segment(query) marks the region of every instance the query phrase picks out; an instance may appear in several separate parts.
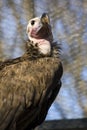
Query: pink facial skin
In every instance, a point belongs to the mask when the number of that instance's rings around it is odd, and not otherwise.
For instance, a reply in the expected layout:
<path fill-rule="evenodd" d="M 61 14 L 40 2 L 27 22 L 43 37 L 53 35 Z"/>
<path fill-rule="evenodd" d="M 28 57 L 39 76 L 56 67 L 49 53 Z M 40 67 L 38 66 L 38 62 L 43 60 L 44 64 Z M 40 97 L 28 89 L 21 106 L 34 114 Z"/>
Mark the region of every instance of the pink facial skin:
<path fill-rule="evenodd" d="M 51 43 L 53 39 L 52 33 L 51 30 L 51 26 L 49 24 L 43 25 L 41 22 L 40 17 L 36 17 L 38 18 L 31 19 L 29 22 L 28 27 L 27 25 L 27 30 L 28 38 L 32 41 L 34 42 L 31 44 L 36 44 L 37 42 L 39 49 L 40 53 L 44 54 L 45 55 L 52 53 L 51 52 Z M 31 23 L 33 19 L 34 23 L 33 26 Z"/>

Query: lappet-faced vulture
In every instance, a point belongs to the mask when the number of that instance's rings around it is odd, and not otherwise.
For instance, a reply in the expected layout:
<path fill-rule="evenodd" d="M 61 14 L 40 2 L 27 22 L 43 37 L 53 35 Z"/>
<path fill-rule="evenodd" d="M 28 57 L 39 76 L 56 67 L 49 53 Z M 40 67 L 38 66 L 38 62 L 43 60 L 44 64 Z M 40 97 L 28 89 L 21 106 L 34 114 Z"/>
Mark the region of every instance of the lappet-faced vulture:
<path fill-rule="evenodd" d="M 29 40 L 26 43 L 26 49 L 24 55 L 15 59 L 5 60 L 7 61 L 1 62 L 0 63 L 0 130 L 28 130 L 33 129 L 44 121 L 48 111 L 51 105 L 55 99 L 60 89 L 61 85 L 61 78 L 63 71 L 63 69 L 60 57 L 60 47 L 57 43 L 53 41 L 53 37 L 49 19 L 48 15 L 45 12 L 41 17 L 37 17 L 30 20 L 27 27 L 27 32 Z"/>

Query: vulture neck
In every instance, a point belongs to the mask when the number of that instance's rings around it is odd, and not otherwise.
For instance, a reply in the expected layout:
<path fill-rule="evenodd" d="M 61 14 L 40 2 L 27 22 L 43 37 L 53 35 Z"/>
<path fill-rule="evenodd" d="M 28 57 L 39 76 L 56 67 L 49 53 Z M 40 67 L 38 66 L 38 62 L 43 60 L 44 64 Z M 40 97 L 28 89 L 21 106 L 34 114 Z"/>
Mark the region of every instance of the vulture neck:
<path fill-rule="evenodd" d="M 28 40 L 26 43 L 26 51 L 24 55 L 22 56 L 25 57 L 26 57 L 32 60 L 39 58 L 48 57 L 52 57 L 59 58 L 60 56 L 60 52 L 61 48 L 59 43 L 58 45 L 57 42 L 55 42 L 51 43 L 51 51 L 50 55 L 45 55 L 40 53 L 38 47 L 38 45 L 36 44 L 32 44 L 32 42 Z"/>
<path fill-rule="evenodd" d="M 21 62 L 28 60 L 31 61 L 32 60 L 36 60 L 40 58 L 44 58 L 47 57 L 52 58 L 56 58 L 60 59 L 60 52 L 61 48 L 60 45 L 59 45 L 55 42 L 51 43 L 51 54 L 49 55 L 44 55 L 39 52 L 38 47 L 36 44 L 34 46 L 31 41 L 27 41 L 26 44 L 26 49 L 24 55 L 20 57 L 13 59 L 9 59 L 2 62 L 0 62 L 0 70 L 4 68 L 6 66 L 7 66 Z"/>

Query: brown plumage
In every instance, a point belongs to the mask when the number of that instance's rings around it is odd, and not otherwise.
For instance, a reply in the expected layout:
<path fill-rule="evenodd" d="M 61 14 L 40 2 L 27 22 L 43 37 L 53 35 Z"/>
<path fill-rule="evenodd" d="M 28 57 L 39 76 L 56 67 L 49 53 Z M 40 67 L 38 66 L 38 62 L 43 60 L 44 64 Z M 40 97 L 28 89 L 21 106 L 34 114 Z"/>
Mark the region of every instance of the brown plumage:
<path fill-rule="evenodd" d="M 50 56 L 47 56 L 42 54 L 38 51 L 38 47 L 35 43 L 33 46 L 31 41 L 27 41 L 27 47 L 26 51 L 24 55 L 18 58 L 10 60 L 5 61 L 0 63 L 0 130 L 27 130 L 32 129 L 41 124 L 44 120 L 50 107 L 59 91 L 59 90 L 61 86 L 61 78 L 63 71 L 61 60 L 60 60 L 58 52 L 58 47 L 56 43 L 52 43 L 51 52 Z"/>

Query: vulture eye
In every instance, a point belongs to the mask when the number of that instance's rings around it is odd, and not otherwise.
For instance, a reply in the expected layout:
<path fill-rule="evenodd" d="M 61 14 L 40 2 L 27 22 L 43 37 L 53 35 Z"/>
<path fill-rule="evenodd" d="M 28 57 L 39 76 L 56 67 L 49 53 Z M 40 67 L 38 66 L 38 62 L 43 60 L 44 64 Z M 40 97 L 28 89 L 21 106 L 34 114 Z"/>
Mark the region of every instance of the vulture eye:
<path fill-rule="evenodd" d="M 35 21 L 33 19 L 31 22 L 31 25 L 34 25 Z"/>

